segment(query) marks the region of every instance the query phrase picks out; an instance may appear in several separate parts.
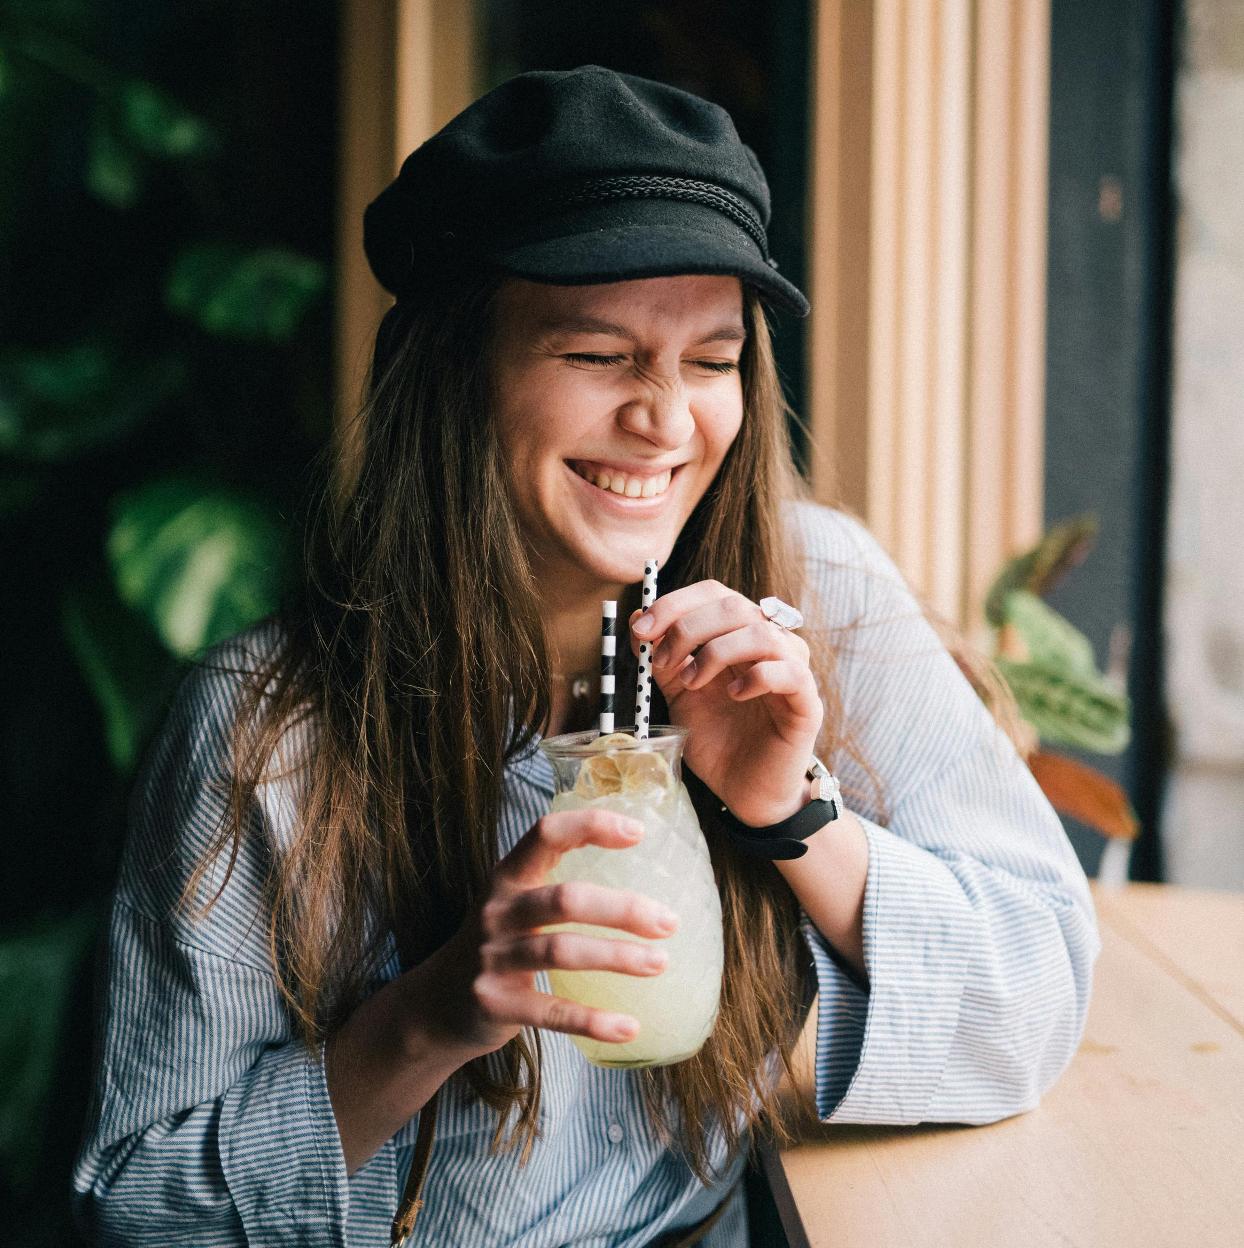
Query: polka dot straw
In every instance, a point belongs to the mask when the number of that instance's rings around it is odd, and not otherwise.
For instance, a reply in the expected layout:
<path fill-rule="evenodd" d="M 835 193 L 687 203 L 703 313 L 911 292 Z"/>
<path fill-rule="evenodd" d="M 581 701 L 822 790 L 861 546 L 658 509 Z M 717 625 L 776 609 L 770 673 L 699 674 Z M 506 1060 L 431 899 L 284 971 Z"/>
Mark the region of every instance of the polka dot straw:
<path fill-rule="evenodd" d="M 636 727 L 635 734 L 637 739 L 648 739 L 649 727 L 651 708 L 651 678 L 652 664 L 651 660 L 652 646 L 649 641 L 640 644 L 635 723 Z M 658 559 L 653 558 L 646 561 L 642 591 L 641 605 L 645 611 L 652 606 L 657 595 L 657 581 Z"/>
<path fill-rule="evenodd" d="M 615 665 L 617 601 L 605 600 L 602 605 L 601 662 L 601 694 L 599 720 L 599 730 L 602 735 L 614 732 Z"/>

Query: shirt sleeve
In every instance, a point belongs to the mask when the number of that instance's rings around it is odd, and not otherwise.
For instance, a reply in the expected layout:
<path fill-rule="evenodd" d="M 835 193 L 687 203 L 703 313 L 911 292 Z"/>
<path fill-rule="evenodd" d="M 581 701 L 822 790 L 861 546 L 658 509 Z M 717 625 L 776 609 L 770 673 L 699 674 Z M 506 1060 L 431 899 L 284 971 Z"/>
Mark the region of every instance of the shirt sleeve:
<path fill-rule="evenodd" d="M 220 652 L 185 680 L 135 790 L 119 880 L 111 911 L 102 971 L 103 991 L 91 1108 L 74 1175 L 75 1215 L 94 1243 L 112 1245 L 344 1245 L 353 1184 L 395 1186 L 391 1144 L 348 1181 L 321 1058 L 295 1036 L 268 958 L 264 885 L 273 821 L 258 804 L 227 887 L 206 918 L 196 918 L 178 904 L 184 883 L 225 816 L 230 732 L 239 684 L 227 653 Z"/>
<path fill-rule="evenodd" d="M 1029 770 L 942 644 L 894 563 L 863 525 L 845 514 L 808 506 L 803 515 L 809 601 L 835 652 L 844 726 L 858 748 L 859 759 L 840 748 L 833 757 L 847 806 L 860 820 L 868 841 L 868 873 L 863 905 L 863 952 L 869 980 L 860 983 L 805 915 L 800 928 L 812 955 L 819 995 L 815 1072 L 816 1111 L 824 1122 L 895 1124 L 930 1122 L 987 1123 L 1031 1109 L 1069 1063 L 1082 1035 L 1099 939 L 1087 881 L 1058 818 Z"/>

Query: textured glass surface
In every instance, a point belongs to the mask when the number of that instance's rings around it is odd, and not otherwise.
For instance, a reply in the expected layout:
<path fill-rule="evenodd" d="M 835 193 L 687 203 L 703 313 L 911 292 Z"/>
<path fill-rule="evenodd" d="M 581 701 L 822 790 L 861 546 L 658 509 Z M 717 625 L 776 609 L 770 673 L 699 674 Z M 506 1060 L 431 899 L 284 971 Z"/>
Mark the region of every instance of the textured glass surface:
<path fill-rule="evenodd" d="M 566 853 L 548 877 L 550 882 L 577 879 L 642 893 L 671 908 L 680 918 L 679 928 L 671 937 L 645 942 L 639 937 L 589 925 L 565 924 L 549 930 L 569 930 L 660 945 L 670 956 L 666 969 L 656 977 L 639 977 L 613 972 L 559 971 L 548 974 L 554 994 L 599 1008 L 630 1014 L 640 1021 L 640 1031 L 634 1040 L 623 1043 L 600 1042 L 581 1037 L 572 1037 L 585 1056 L 599 1065 L 627 1067 L 668 1064 L 694 1056 L 711 1032 L 717 1014 L 723 959 L 721 908 L 708 850 L 686 789 L 677 778 L 684 735 L 660 735 L 627 748 L 578 755 L 559 749 L 559 741 L 582 743 L 585 733 L 568 738 L 552 738 L 541 746 L 553 761 L 557 787 L 552 810 L 609 809 L 641 819 L 646 833 L 638 845 L 622 850 L 589 846 Z"/>

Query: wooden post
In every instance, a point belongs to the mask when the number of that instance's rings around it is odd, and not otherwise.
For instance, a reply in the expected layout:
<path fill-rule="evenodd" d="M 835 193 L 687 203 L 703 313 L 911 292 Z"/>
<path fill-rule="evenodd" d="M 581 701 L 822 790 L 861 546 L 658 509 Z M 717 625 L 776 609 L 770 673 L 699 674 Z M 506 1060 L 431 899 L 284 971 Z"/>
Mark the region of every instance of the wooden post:
<path fill-rule="evenodd" d="M 863 517 L 919 590 L 947 617 L 975 630 L 985 589 L 1003 559 L 1039 536 L 1042 510 L 1049 0 L 823 0 L 815 12 L 811 171 L 809 352 L 813 480 L 818 499 L 842 504 Z"/>
<path fill-rule="evenodd" d="M 341 104 L 340 171 L 337 244 L 336 365 L 336 430 L 340 484 L 344 488 L 352 478 L 361 431 L 356 420 L 377 325 L 393 301 L 371 274 L 362 247 L 363 209 L 395 175 L 405 157 L 475 98 L 477 62 L 473 6 L 457 0 L 347 0 L 343 5 L 339 92 Z"/>

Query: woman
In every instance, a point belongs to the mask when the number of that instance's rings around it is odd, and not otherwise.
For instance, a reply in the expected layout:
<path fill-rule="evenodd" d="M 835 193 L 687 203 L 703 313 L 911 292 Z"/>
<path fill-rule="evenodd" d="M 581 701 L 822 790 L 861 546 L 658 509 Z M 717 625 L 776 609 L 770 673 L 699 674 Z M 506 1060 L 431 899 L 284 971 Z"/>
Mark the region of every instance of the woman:
<path fill-rule="evenodd" d="M 815 1108 L 825 1122 L 988 1122 L 1032 1107 L 1072 1056 L 1082 1028 L 1097 938 L 1085 881 L 1053 812 L 875 540 L 846 514 L 799 501 L 763 302 L 802 314 L 808 305 L 767 257 L 768 196 L 761 170 L 721 109 L 673 88 L 591 67 L 519 76 L 486 95 L 411 156 L 367 214 L 364 242 L 377 277 L 399 298 L 377 334 L 357 477 L 336 513 L 326 507 L 304 601 L 219 650 L 186 681 L 141 781 L 113 914 L 98 1090 L 76 1176 L 79 1214 L 101 1243 L 383 1244 L 409 1172 L 427 1168 L 417 1242 L 471 1245 L 747 1243 L 739 1180 L 751 1126 L 768 1111 L 813 988 L 819 993 Z M 650 945 L 624 939 L 668 935 L 668 914 L 639 894 L 543 883 L 558 855 L 577 844 L 625 849 L 638 830 L 621 817 L 547 812 L 552 778 L 535 741 L 592 722 L 602 597 L 633 606 L 645 557 L 662 558 L 662 597 L 631 617 L 632 643 L 654 641 L 659 714 L 691 729 L 686 755 L 722 898 L 727 957 L 720 1017 L 702 1052 L 677 1066 L 633 1072 L 588 1066 L 567 1037 L 625 1040 L 634 1022 L 541 993 L 550 967 L 660 973 Z M 802 857 L 766 854 L 809 804 L 813 753 L 835 763 L 849 810 L 805 837 Z M 540 936 L 542 926 L 565 919 L 619 929 L 620 939 Z M 801 605 L 803 630 L 777 625 L 756 603 L 768 594 Z"/>

